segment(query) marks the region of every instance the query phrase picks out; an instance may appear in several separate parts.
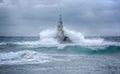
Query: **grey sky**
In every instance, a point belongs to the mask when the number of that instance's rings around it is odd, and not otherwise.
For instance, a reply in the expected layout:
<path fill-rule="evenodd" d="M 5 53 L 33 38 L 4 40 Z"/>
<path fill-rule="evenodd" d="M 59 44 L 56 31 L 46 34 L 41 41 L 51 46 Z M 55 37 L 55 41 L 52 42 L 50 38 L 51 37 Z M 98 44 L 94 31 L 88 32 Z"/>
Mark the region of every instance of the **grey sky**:
<path fill-rule="evenodd" d="M 86 35 L 120 35 L 120 12 L 119 14 L 120 8 L 120 0 L 0 0 L 0 35 L 3 36 L 10 36 L 19 35 L 17 36 L 25 35 L 30 36 L 39 35 L 39 32 L 42 30 L 50 28 L 55 28 L 57 24 L 58 19 L 58 15 L 61 14 L 63 15 L 63 22 L 64 24 L 67 28 L 81 32 Z"/>

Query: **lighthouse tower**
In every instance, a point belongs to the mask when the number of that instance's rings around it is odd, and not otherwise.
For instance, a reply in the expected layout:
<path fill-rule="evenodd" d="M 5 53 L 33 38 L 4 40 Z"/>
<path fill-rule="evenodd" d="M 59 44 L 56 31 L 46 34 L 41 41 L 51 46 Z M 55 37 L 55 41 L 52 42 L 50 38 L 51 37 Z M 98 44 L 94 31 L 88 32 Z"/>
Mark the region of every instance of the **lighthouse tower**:
<path fill-rule="evenodd" d="M 59 41 L 63 41 L 65 37 L 64 35 L 63 26 L 62 19 L 62 15 L 59 15 L 59 19 L 57 27 L 57 37 Z"/>

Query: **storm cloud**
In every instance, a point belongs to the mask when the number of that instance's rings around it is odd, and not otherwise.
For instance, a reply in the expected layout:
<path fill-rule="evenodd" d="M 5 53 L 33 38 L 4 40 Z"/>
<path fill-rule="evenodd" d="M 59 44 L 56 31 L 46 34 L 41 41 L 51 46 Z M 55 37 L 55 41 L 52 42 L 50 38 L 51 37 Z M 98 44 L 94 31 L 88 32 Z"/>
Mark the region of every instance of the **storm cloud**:
<path fill-rule="evenodd" d="M 73 30 L 76 30 L 85 34 L 86 35 L 120 35 L 120 13 L 120 0 L 58 0 L 60 1 L 56 0 L 0 0 L 0 35 L 3 36 L 13 36 L 15 35 L 22 36 L 20 35 L 29 36 L 39 35 L 39 32 L 42 30 L 50 28 L 55 28 L 57 24 L 59 14 L 62 14 L 63 18 L 63 22 L 66 27 Z"/>

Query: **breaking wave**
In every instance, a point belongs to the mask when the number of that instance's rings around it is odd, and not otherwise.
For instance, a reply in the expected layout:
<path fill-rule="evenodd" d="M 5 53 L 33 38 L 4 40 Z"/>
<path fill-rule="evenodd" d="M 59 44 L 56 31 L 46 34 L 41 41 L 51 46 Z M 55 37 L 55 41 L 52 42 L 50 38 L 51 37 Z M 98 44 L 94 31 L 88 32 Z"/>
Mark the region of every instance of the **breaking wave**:
<path fill-rule="evenodd" d="M 91 39 L 85 38 L 83 34 L 79 32 L 74 32 L 76 31 L 69 30 L 65 28 L 64 27 L 64 32 L 66 36 L 68 36 L 73 43 L 72 44 L 76 45 L 80 45 L 84 46 L 82 45 L 89 46 L 102 45 L 111 44 L 115 44 L 116 46 L 116 43 L 114 42 L 110 42 L 103 40 L 105 39 L 99 38 Z M 60 44 L 55 37 L 56 37 L 57 33 L 56 35 L 56 29 L 54 30 L 45 30 L 41 32 L 40 33 L 40 38 L 39 42 L 45 44 Z"/>
<path fill-rule="evenodd" d="M 6 45 L 6 43 L 0 43 L 0 45 Z"/>
<path fill-rule="evenodd" d="M 8 48 L 12 47 L 13 49 L 13 47 L 17 48 L 15 47 L 19 48 L 20 46 L 20 49 L 25 48 L 34 50 L 37 49 L 41 49 L 50 51 L 51 50 L 57 51 L 58 50 L 62 50 L 70 52 L 77 52 L 81 53 L 79 52 L 90 53 L 94 53 L 114 51 L 119 51 L 120 49 L 120 42 L 114 42 L 106 41 L 102 38 L 91 38 L 93 39 L 86 38 L 79 32 L 74 32 L 76 31 L 69 30 L 65 28 L 64 27 L 64 32 L 66 36 L 67 36 L 71 39 L 73 43 L 60 44 L 55 37 L 56 37 L 56 29 L 52 30 L 45 30 L 41 32 L 40 33 L 40 40 L 36 41 L 23 41 L 4 43 L 0 43 L 0 48 Z"/>
<path fill-rule="evenodd" d="M 58 61 L 59 59 L 54 58 L 51 56 L 47 54 L 37 52 L 28 50 L 22 50 L 24 51 L 10 52 L 4 53 L 0 53 L 0 65 L 8 64 L 12 64 L 10 65 L 15 64 L 32 64 L 45 63 L 54 61 Z"/>
<path fill-rule="evenodd" d="M 76 46 L 90 47 L 95 47 L 93 46 L 97 47 L 101 46 L 99 47 L 104 46 L 120 46 L 120 43 L 118 42 L 113 42 L 105 41 L 104 39 L 100 38 L 91 39 L 85 38 L 83 34 L 79 32 L 74 32 L 76 31 L 69 30 L 65 28 L 64 27 L 64 32 L 66 36 L 68 36 L 73 43 L 72 44 L 70 43 L 65 44 L 61 44 L 57 41 L 55 37 L 56 37 L 56 32 L 58 31 L 54 30 L 45 30 L 41 32 L 40 33 L 40 39 L 39 43 L 44 44 L 48 44 L 53 45 L 57 46 L 55 45 L 64 47 L 69 46 L 74 46 L 78 45 Z"/>

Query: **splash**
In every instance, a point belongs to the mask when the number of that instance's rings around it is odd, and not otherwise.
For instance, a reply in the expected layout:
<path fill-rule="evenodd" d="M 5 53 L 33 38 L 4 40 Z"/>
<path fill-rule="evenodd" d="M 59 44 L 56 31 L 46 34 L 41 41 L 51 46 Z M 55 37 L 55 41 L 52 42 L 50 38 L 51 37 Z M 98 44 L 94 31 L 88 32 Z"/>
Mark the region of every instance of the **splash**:
<path fill-rule="evenodd" d="M 45 30 L 41 32 L 40 33 L 40 42 L 43 43 L 49 43 L 52 44 L 50 43 L 54 44 L 58 44 L 58 42 L 56 38 L 55 40 L 56 34 L 56 30 Z"/>
<path fill-rule="evenodd" d="M 40 32 L 40 40 L 36 41 L 30 41 L 16 42 L 12 44 L 23 45 L 26 47 L 35 48 L 44 47 L 42 48 L 57 47 L 59 49 L 64 49 L 66 47 L 70 47 L 68 46 L 72 47 L 77 46 L 81 47 L 90 48 L 92 50 L 99 50 L 103 49 L 103 50 L 108 47 L 111 46 L 120 46 L 120 43 L 118 42 L 113 42 L 105 41 L 104 39 L 100 38 L 92 38 L 94 39 L 85 38 L 83 34 L 82 33 L 71 30 L 64 28 L 64 31 L 65 35 L 69 37 L 73 43 L 69 43 L 63 44 L 59 43 L 56 38 L 56 29 L 50 30 L 44 30 Z"/>
<path fill-rule="evenodd" d="M 73 43 L 74 44 L 85 45 L 96 44 L 100 44 L 104 42 L 104 39 L 99 39 L 101 38 L 97 39 L 85 39 L 84 35 L 82 33 L 70 30 L 69 30 L 65 28 L 64 27 L 64 32 L 66 36 L 68 36 Z M 55 38 L 57 34 L 56 35 L 56 30 L 45 30 L 41 32 L 40 33 L 40 42 L 43 43 L 48 43 L 59 44 L 59 43 L 56 38 Z"/>

